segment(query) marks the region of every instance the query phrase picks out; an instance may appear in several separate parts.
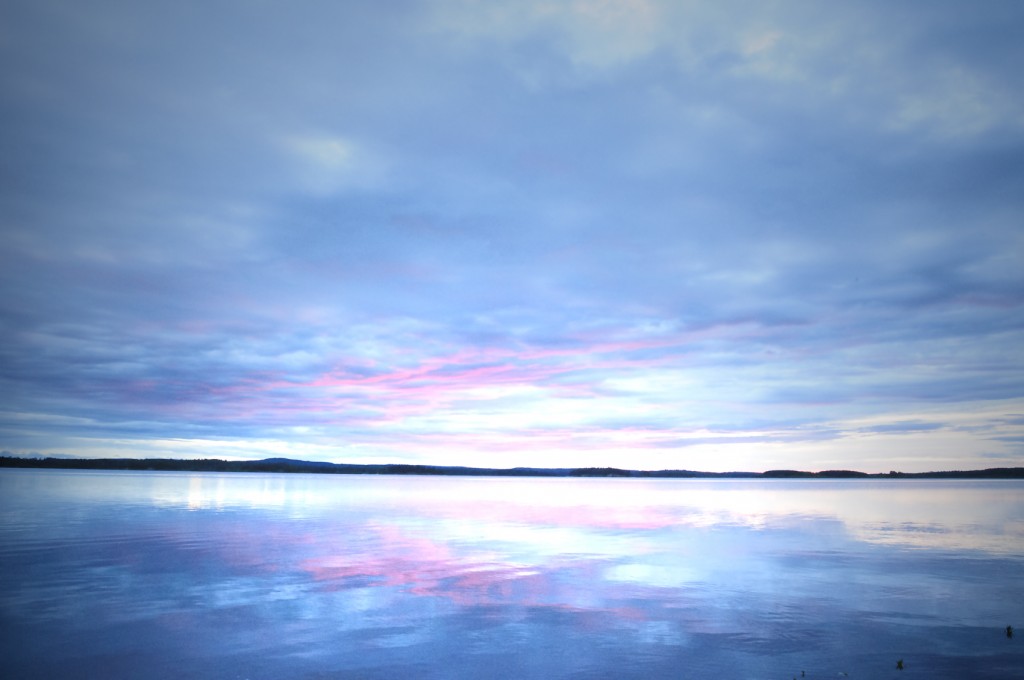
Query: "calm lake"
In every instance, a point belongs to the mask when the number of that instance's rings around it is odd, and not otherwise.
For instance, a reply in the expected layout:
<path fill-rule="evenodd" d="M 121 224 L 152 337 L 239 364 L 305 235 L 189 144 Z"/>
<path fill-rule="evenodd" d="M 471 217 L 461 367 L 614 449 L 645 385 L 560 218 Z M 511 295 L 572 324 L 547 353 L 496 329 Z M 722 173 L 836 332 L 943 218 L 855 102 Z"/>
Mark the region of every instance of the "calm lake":
<path fill-rule="evenodd" d="M 0 676 L 11 678 L 676 678 L 728 680 L 747 678 L 1024 678 L 1024 483 L 1013 481 L 682 480 L 479 478 L 26 470 L 0 469 Z M 1010 639 L 1005 626 L 1020 627 Z"/>

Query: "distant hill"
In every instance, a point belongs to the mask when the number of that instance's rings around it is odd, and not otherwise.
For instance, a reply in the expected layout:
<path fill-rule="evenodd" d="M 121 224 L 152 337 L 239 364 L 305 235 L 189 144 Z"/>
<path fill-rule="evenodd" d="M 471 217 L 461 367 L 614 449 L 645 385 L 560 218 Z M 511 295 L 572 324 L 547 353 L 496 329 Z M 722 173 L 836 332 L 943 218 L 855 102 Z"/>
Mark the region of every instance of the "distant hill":
<path fill-rule="evenodd" d="M 253 461 L 227 461 L 216 459 L 131 459 L 113 458 L 91 459 L 55 457 L 34 458 L 0 455 L 0 467 L 111 470 L 227 472 L 261 472 L 345 474 L 431 475 L 450 476 L 669 478 L 826 479 L 1024 479 L 1024 467 L 993 468 L 978 470 L 913 473 L 894 472 L 875 474 L 845 470 L 813 472 L 793 470 L 771 470 L 763 472 L 726 472 L 722 473 L 679 470 L 642 471 L 606 467 L 592 468 L 484 468 L 414 464 L 341 464 L 280 458 L 271 458 Z"/>

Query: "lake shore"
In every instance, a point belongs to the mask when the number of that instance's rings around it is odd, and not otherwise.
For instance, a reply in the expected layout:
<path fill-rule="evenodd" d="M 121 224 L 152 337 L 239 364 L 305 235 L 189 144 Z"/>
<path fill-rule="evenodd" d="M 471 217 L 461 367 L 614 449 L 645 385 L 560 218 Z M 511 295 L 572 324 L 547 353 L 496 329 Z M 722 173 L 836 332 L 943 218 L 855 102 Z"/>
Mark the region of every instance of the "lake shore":
<path fill-rule="evenodd" d="M 997 468 L 910 473 L 906 472 L 870 473 L 848 470 L 803 471 L 797 470 L 770 470 L 762 472 L 710 472 L 683 470 L 635 470 L 605 467 L 565 468 L 543 468 L 529 467 L 501 468 L 400 464 L 345 464 L 278 458 L 249 461 L 229 461 L 217 459 L 151 459 L 105 458 L 95 459 L 75 458 L 0 456 L 0 467 L 15 468 L 221 472 L 272 472 L 295 473 L 457 476 L 546 477 L 589 477 L 734 479 L 1024 479 L 1024 467 Z"/>

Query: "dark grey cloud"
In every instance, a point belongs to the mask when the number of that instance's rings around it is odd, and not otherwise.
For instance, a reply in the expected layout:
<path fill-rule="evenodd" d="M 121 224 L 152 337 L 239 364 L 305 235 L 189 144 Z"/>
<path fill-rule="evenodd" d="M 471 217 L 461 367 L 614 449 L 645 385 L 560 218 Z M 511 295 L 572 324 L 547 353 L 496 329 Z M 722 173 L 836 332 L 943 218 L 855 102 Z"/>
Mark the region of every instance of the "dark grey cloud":
<path fill-rule="evenodd" d="M 906 421 L 890 423 L 863 428 L 867 432 L 894 434 L 900 434 L 929 431 L 937 430 L 944 427 L 944 423 L 934 422 Z"/>

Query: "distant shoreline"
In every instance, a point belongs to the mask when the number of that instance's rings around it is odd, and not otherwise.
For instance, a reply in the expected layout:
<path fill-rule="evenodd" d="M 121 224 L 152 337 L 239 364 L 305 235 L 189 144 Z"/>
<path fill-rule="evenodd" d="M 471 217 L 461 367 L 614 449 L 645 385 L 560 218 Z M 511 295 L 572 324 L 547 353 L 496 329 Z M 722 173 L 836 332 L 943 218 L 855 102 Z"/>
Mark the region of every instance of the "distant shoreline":
<path fill-rule="evenodd" d="M 616 478 L 725 479 L 1024 479 L 1024 467 L 998 468 L 910 473 L 895 471 L 887 473 L 869 473 L 847 470 L 830 470 L 815 472 L 792 470 L 771 470 L 763 472 L 707 472 L 684 470 L 634 470 L 606 467 L 564 468 L 487 468 L 406 464 L 342 464 L 275 458 L 252 461 L 228 461 L 217 459 L 128 459 L 26 458 L 14 456 L 0 456 L 0 467 L 8 468 L 216 472 L 264 472 L 342 474 L 517 477 L 593 477 Z"/>

